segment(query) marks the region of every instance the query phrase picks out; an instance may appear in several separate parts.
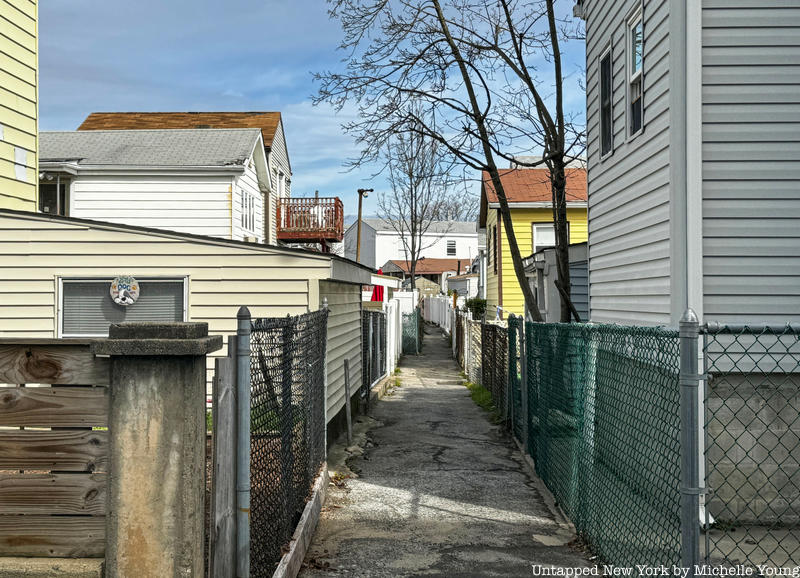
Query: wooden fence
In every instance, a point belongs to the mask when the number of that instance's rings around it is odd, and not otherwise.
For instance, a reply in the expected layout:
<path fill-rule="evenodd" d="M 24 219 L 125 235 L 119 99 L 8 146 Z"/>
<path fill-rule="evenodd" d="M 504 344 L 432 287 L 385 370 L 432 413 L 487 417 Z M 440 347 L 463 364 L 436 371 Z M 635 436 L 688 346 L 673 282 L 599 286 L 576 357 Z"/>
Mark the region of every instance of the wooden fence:
<path fill-rule="evenodd" d="M 92 355 L 89 340 L 4 340 L 0 347 L 0 516 L 0 556 L 83 557 L 103 557 L 105 552 L 107 476 L 108 468 L 108 411 L 109 359 Z"/>

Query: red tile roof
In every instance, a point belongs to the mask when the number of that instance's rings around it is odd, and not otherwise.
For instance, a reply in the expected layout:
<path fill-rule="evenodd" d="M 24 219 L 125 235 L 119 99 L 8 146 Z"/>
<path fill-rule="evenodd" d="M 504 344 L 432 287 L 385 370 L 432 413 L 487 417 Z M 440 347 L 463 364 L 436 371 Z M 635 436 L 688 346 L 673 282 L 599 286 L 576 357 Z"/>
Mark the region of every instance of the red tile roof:
<path fill-rule="evenodd" d="M 126 130 L 149 129 L 183 129 L 206 128 L 260 128 L 265 147 L 270 149 L 281 118 L 280 112 L 96 112 L 90 114 L 79 127 L 78 130 Z"/>
<path fill-rule="evenodd" d="M 460 260 L 461 270 L 468 269 L 471 264 L 471 259 L 465 258 L 460 259 L 454 258 L 422 258 L 417 261 L 415 272 L 417 274 L 439 274 L 450 271 L 458 271 L 458 265 Z M 410 262 L 406 260 L 390 260 L 391 263 L 402 270 L 406 274 L 410 273 Z"/>
<path fill-rule="evenodd" d="M 517 168 L 515 169 L 503 169 L 499 171 L 504 190 L 509 203 L 544 202 L 552 202 L 548 168 Z M 567 168 L 566 173 L 567 180 L 566 193 L 566 202 L 587 202 L 587 187 L 586 170 L 581 168 Z M 488 203 L 498 203 L 497 195 L 488 172 L 484 171 L 482 175 L 482 189 L 485 193 Z"/>

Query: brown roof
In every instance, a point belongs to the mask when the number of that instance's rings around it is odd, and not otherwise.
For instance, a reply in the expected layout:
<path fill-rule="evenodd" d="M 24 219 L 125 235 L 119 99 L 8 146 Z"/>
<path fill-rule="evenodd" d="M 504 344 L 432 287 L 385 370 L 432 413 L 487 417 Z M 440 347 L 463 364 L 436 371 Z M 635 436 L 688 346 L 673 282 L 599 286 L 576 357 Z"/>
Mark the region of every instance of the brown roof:
<path fill-rule="evenodd" d="M 184 129 L 207 128 L 260 128 L 265 147 L 270 148 L 281 118 L 280 112 L 96 112 L 90 114 L 79 127 L 78 130 L 126 130 L 149 129 Z"/>
<path fill-rule="evenodd" d="M 415 272 L 417 274 L 439 274 L 449 271 L 457 271 L 459 262 L 460 261 L 462 269 L 467 268 L 471 265 L 471 259 L 465 258 L 460 259 L 454 258 L 422 258 L 417 261 Z M 406 260 L 390 260 L 389 262 L 402 270 L 406 274 L 410 273 L 410 262 Z"/>
<path fill-rule="evenodd" d="M 500 170 L 500 176 L 508 203 L 545 202 L 552 202 L 552 196 L 548 168 L 517 168 Z M 587 202 L 587 185 L 586 170 L 581 168 L 566 168 L 567 181 L 566 192 L 566 202 Z M 482 175 L 482 188 L 485 192 L 488 203 L 499 203 L 497 196 L 488 172 L 484 171 Z"/>

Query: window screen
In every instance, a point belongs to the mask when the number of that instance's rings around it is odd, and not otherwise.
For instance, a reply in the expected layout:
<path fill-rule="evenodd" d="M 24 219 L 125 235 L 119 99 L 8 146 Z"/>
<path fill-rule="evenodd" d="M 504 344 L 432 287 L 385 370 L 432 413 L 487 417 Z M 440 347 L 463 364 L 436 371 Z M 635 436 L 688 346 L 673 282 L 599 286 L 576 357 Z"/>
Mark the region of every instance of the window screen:
<path fill-rule="evenodd" d="M 456 241 L 454 240 L 448 240 L 447 243 L 447 255 L 450 256 L 455 256 L 456 254 Z"/>
<path fill-rule="evenodd" d="M 138 300 L 132 305 L 125 307 L 116 305 L 111 298 L 109 292 L 111 280 L 62 280 L 62 334 L 81 336 L 107 336 L 110 324 L 125 322 L 168 322 L 183 321 L 184 299 L 184 281 L 168 281 L 139 279 L 140 293 Z"/>
<path fill-rule="evenodd" d="M 612 104 L 611 51 L 609 50 L 600 60 L 600 141 L 601 157 L 612 153 L 613 141 Z"/>

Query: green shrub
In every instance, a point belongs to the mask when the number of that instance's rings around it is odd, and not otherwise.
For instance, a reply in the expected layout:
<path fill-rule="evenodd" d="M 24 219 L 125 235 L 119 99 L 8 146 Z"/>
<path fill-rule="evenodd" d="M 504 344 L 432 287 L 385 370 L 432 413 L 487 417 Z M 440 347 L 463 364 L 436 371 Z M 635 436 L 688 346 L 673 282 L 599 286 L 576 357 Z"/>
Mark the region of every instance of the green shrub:
<path fill-rule="evenodd" d="M 485 315 L 487 303 L 485 299 L 475 297 L 466 300 L 465 304 L 466 308 L 470 311 L 474 320 L 480 319 Z"/>

